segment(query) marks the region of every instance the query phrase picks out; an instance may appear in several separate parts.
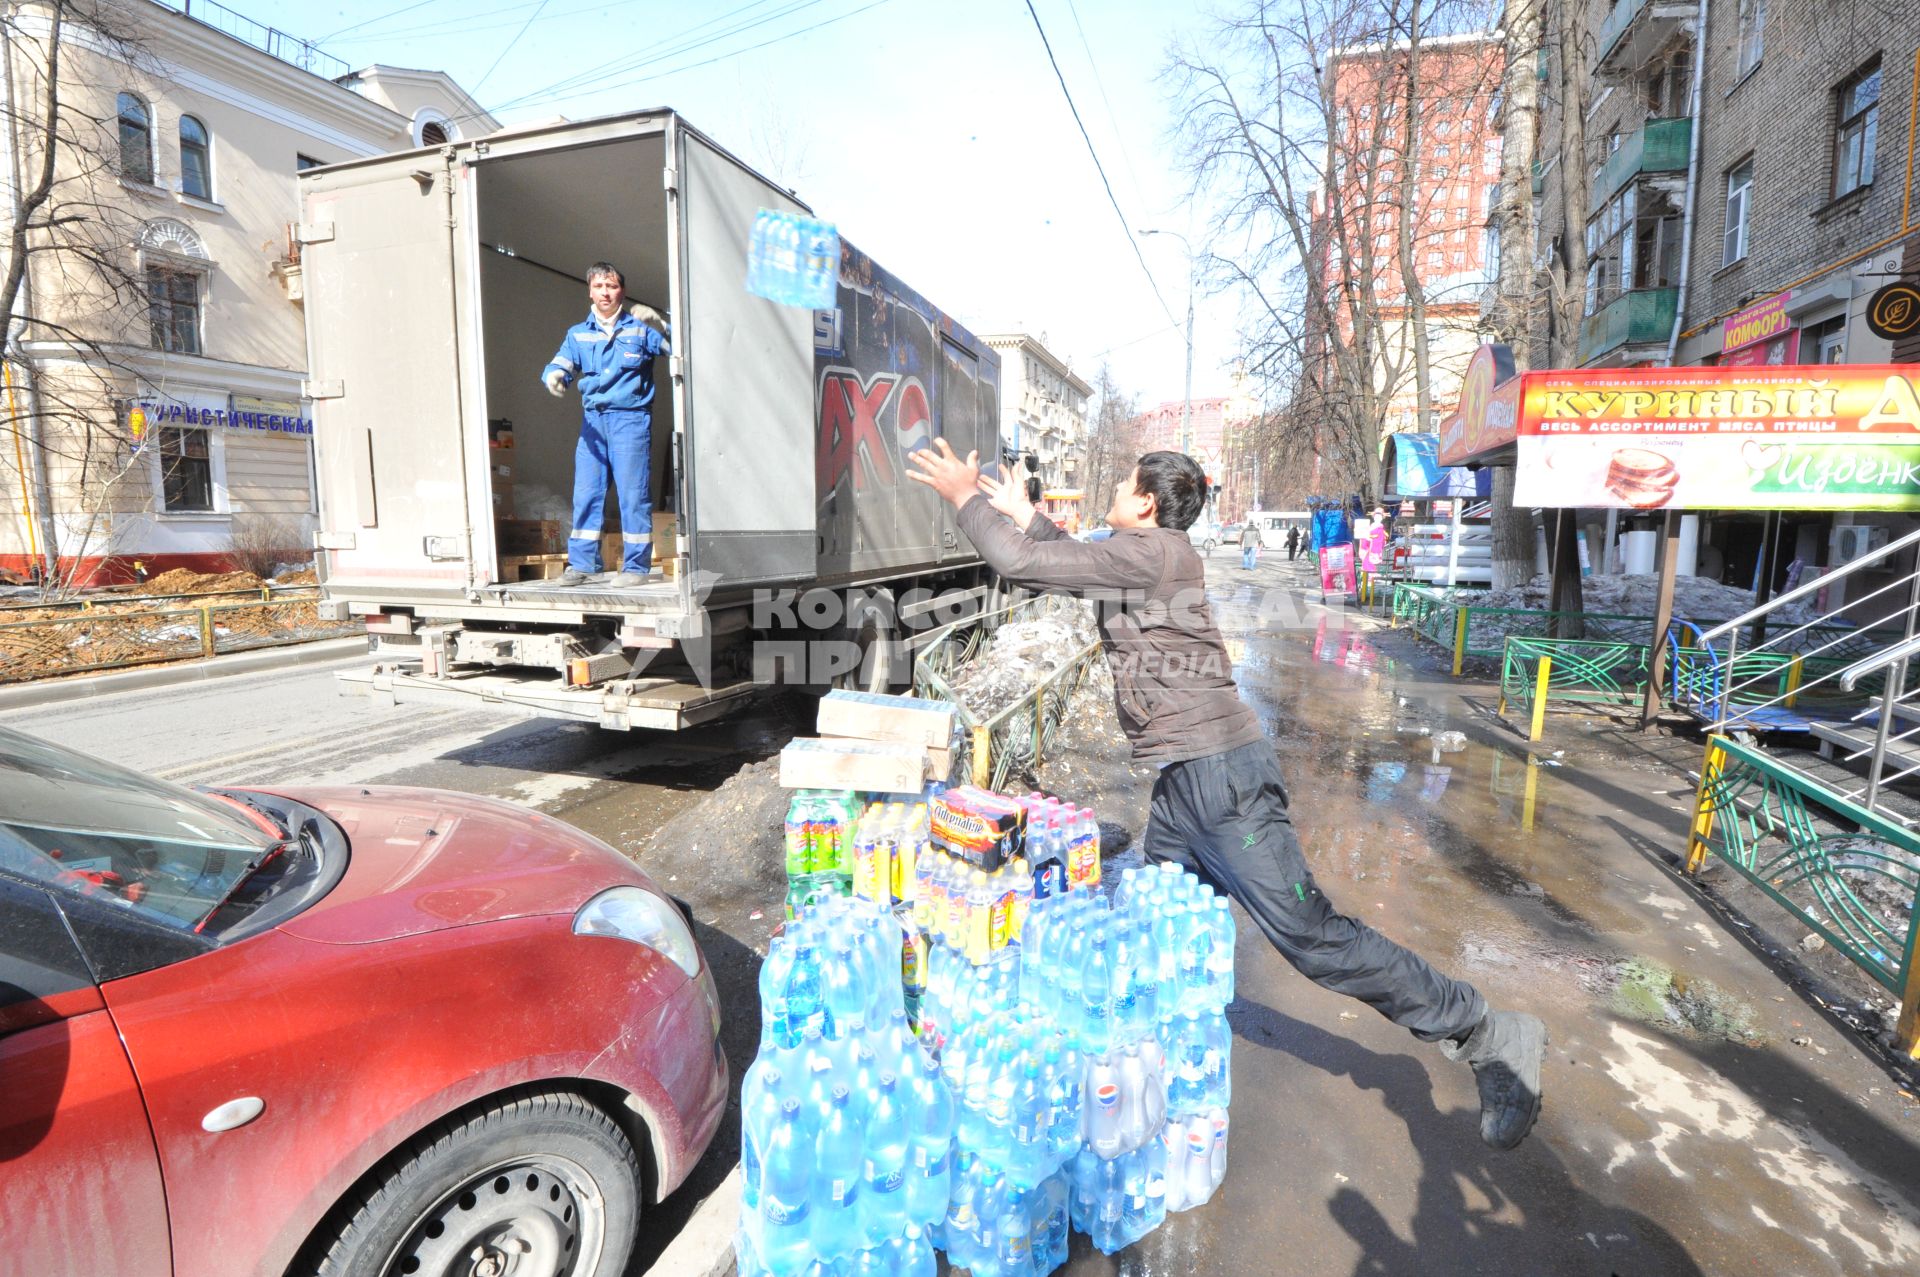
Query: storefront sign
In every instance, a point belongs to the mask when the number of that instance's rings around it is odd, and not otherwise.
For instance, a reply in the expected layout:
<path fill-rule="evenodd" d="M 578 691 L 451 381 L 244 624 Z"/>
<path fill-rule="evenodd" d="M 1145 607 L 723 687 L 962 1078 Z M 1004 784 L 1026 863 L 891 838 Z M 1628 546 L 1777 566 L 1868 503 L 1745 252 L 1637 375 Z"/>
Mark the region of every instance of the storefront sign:
<path fill-rule="evenodd" d="M 1774 338 L 1746 346 L 1722 357 L 1720 365 L 1726 367 L 1753 367 L 1797 364 L 1801 332 L 1797 326 Z"/>
<path fill-rule="evenodd" d="M 1906 281 L 1897 281 L 1883 286 L 1871 296 L 1865 318 L 1869 330 L 1883 339 L 1895 340 L 1920 330 L 1920 288 Z"/>
<path fill-rule="evenodd" d="M 1472 358 L 1463 379 L 1459 411 L 1442 421 L 1438 462 L 1443 466 L 1459 465 L 1516 441 L 1518 386 L 1511 352 L 1506 346 L 1492 343 L 1481 346 Z"/>
<path fill-rule="evenodd" d="M 1632 509 L 1855 510 L 1920 511 L 1920 389 L 1915 368 L 1900 365 L 1799 365 L 1762 368 L 1720 367 L 1548 371 L 1524 375 L 1517 452 L 1515 505 Z"/>
<path fill-rule="evenodd" d="M 1785 308 L 1794 295 L 1789 291 L 1772 296 L 1738 312 L 1723 322 L 1723 352 L 1731 352 L 1781 336 L 1793 327 L 1792 319 Z"/>
<path fill-rule="evenodd" d="M 142 400 L 137 405 L 148 430 L 170 426 L 219 427 L 235 431 L 292 437 L 312 437 L 313 420 L 291 410 L 289 405 L 271 405 L 271 410 L 241 409 L 238 400 L 231 401 L 228 408 L 205 407 L 175 402 L 158 402 Z"/>

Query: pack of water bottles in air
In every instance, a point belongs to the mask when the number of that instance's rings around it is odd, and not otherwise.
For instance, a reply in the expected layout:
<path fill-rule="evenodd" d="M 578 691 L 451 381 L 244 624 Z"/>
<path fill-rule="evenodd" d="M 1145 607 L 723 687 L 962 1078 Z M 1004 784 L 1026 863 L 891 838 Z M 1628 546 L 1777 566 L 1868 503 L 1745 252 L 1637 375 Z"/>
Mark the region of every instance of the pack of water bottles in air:
<path fill-rule="evenodd" d="M 833 224 L 781 210 L 760 209 L 749 234 L 747 291 L 776 302 L 816 309 L 834 308 L 841 255 L 841 240 Z"/>

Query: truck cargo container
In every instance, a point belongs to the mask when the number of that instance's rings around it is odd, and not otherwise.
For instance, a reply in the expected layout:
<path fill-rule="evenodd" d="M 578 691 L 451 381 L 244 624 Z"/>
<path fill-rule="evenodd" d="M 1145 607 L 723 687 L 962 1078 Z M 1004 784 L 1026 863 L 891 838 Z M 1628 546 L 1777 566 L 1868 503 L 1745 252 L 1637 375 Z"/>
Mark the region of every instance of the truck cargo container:
<path fill-rule="evenodd" d="M 999 356 L 844 239 L 835 308 L 813 312 L 746 292 L 750 229 L 763 208 L 810 215 L 808 207 L 672 113 L 662 109 L 523 130 L 303 172 L 299 239 L 319 488 L 318 568 L 329 613 L 364 616 L 379 663 L 346 676 L 354 687 L 396 701 L 462 701 L 619 727 L 677 728 L 720 714 L 755 687 L 755 654 L 802 640 L 827 653 L 857 646 L 857 669 L 782 666 L 787 679 L 878 687 L 904 680 L 899 640 L 940 607 L 945 615 L 986 593 L 988 575 L 943 501 L 906 477 L 908 452 L 944 435 L 958 451 L 998 456 Z M 586 310 L 585 267 L 603 258 L 623 268 L 629 297 L 670 316 L 672 353 L 657 365 L 652 440 L 656 575 L 637 587 L 560 587 L 580 413 L 578 397 L 551 398 L 539 377 L 565 331 Z M 832 590 L 849 603 L 795 619 L 789 591 Z"/>

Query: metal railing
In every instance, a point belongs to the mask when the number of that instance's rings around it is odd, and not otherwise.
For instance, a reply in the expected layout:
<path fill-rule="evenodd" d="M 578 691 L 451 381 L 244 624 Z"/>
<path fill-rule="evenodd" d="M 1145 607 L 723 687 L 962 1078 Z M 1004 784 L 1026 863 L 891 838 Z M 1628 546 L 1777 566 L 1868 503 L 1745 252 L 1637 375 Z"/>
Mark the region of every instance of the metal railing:
<path fill-rule="evenodd" d="M 1097 640 L 1067 655 L 1066 660 L 1011 702 L 986 715 L 977 715 L 956 688 L 966 670 L 983 655 L 997 629 L 1010 622 L 1037 618 L 1087 604 L 1043 595 L 943 627 L 921 649 L 914 660 L 914 694 L 954 703 L 961 733 L 955 756 L 956 772 L 987 788 L 1002 789 L 1017 770 L 1030 773 L 1049 755 L 1066 720 L 1069 703 L 1090 671 L 1101 647 Z"/>
<path fill-rule="evenodd" d="M 1894 819 L 1838 795 L 1752 745 L 1714 734 L 1709 739 L 1698 785 L 1686 860 L 1686 872 L 1696 874 L 1710 855 L 1731 866 L 1903 1002 L 1895 1033 L 1900 1050 L 1920 1060 L 1920 835 Z"/>
<path fill-rule="evenodd" d="M 1528 740 L 1540 740 L 1545 716 L 1552 702 L 1590 706 L 1626 707 L 1639 703 L 1648 675 L 1648 644 L 1639 643 L 1509 636 L 1503 644 L 1498 714 L 1504 718 L 1510 703 L 1525 710 L 1529 724 Z"/>
<path fill-rule="evenodd" d="M 1509 637 L 1553 638 L 1556 630 L 1579 626 L 1584 638 L 1617 643 L 1646 643 L 1654 625 L 1654 617 L 1586 611 L 1578 612 L 1479 606 L 1475 601 L 1481 594 L 1463 591 L 1441 591 L 1403 583 L 1396 586 L 1393 607 L 1394 624 L 1409 624 L 1419 637 L 1451 651 L 1453 674 L 1461 675 L 1469 658 L 1495 663 L 1502 659 L 1503 645 Z"/>
<path fill-rule="evenodd" d="M 248 599 L 272 600 L 317 598 L 320 591 L 318 585 L 275 586 L 269 583 L 256 588 L 162 595 L 104 593 L 78 598 L 68 598 L 43 601 L 11 601 L 0 604 L 0 620 L 13 613 L 78 612 L 143 609 L 165 604 L 192 601 L 196 603 L 213 600 Z"/>
<path fill-rule="evenodd" d="M 331 80 L 336 80 L 350 73 L 352 68 L 349 63 L 320 49 L 315 42 L 299 38 L 248 17 L 212 0 L 177 0 L 172 7 L 192 19 L 222 32 L 291 65 Z"/>
<path fill-rule="evenodd" d="M 231 652 L 348 636 L 362 632 L 360 621 L 334 622 L 320 619 L 315 597 L 220 604 L 206 603 L 196 607 L 114 612 L 99 609 L 70 616 L 0 623 L 0 684 L 179 660 L 203 658 Z"/>

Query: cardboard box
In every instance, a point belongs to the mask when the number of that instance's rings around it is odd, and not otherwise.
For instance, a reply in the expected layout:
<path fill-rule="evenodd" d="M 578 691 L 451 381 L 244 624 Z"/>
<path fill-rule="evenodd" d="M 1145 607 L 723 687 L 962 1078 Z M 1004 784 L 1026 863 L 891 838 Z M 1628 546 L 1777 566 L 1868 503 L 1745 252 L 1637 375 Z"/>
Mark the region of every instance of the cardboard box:
<path fill-rule="evenodd" d="M 565 554 L 568 526 L 562 521 L 504 518 L 497 520 L 496 532 L 500 554 L 513 556 Z"/>
<path fill-rule="evenodd" d="M 782 787 L 800 789 L 810 788 L 894 793 L 919 791 L 923 785 L 927 764 L 925 748 L 902 744 L 854 740 L 795 738 L 782 750 L 779 782 Z"/>
<path fill-rule="evenodd" d="M 950 703 L 906 696 L 835 690 L 821 700 L 816 725 L 820 735 L 893 742 L 945 749 L 951 744 L 956 707 Z"/>
<path fill-rule="evenodd" d="M 951 748 L 930 746 L 925 748 L 927 759 L 926 779 L 944 781 L 949 778 L 953 764 L 953 752 Z M 868 738 L 848 738 L 822 732 L 821 739 L 864 741 Z M 867 743 L 894 743 L 892 742 L 872 742 Z M 670 567 L 669 578 L 673 574 Z"/>

